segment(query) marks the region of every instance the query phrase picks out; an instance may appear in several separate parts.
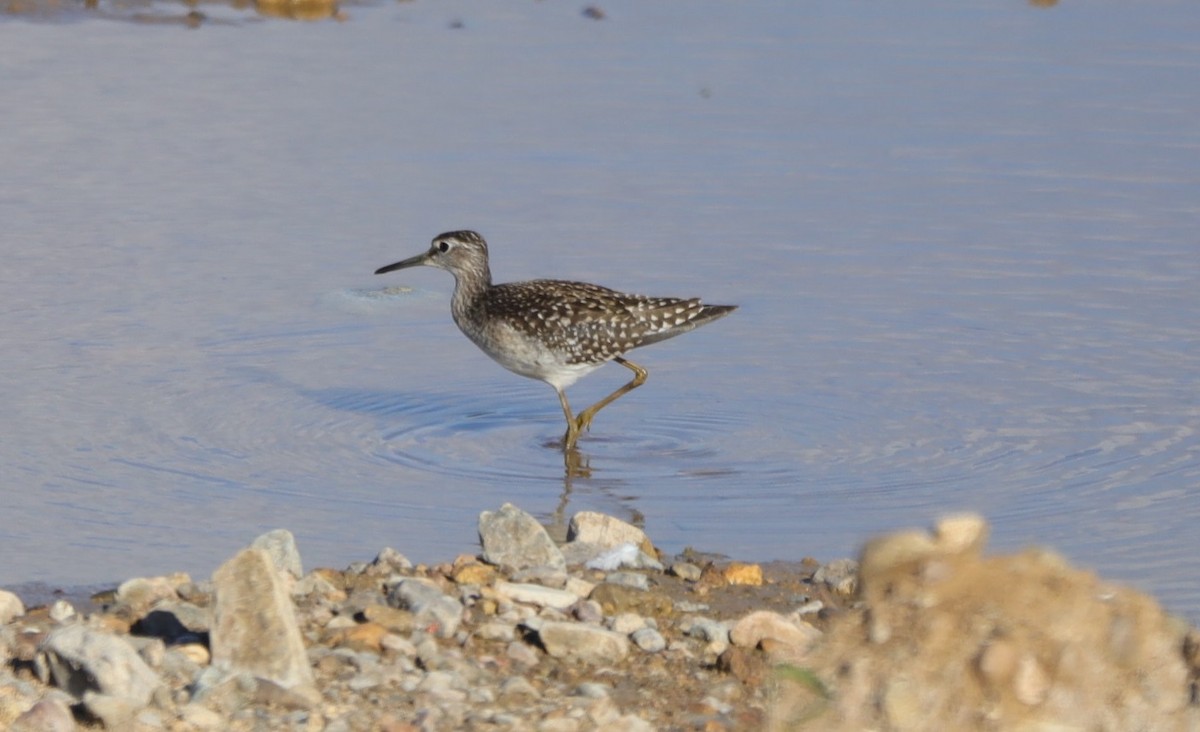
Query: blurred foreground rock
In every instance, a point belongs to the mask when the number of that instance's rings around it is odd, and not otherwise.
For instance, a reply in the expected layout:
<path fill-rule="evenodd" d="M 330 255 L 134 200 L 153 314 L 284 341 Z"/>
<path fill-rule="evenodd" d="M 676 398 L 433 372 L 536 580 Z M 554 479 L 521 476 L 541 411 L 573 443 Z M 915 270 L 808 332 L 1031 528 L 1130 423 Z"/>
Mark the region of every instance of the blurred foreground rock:
<path fill-rule="evenodd" d="M 871 541 L 862 551 L 858 598 L 862 603 L 829 628 L 827 634 L 801 661 L 783 670 L 770 729 L 857 730 L 983 729 L 1010 730 L 1200 730 L 1195 684 L 1200 673 L 1197 630 L 1164 612 L 1153 599 L 1069 566 L 1061 557 L 1045 550 L 1029 550 L 1012 556 L 982 557 L 988 527 L 979 516 L 958 516 L 941 521 L 933 533 L 903 532 Z"/>

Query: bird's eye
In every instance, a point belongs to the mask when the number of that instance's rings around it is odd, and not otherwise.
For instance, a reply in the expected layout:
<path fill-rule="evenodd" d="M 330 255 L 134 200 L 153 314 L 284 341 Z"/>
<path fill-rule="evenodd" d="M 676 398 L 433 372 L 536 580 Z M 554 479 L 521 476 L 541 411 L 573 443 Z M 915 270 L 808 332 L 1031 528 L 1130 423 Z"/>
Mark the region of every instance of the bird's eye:
<path fill-rule="evenodd" d="M 447 242 L 443 241 L 438 243 L 438 247 L 439 251 L 443 253 L 447 252 L 451 246 Z"/>

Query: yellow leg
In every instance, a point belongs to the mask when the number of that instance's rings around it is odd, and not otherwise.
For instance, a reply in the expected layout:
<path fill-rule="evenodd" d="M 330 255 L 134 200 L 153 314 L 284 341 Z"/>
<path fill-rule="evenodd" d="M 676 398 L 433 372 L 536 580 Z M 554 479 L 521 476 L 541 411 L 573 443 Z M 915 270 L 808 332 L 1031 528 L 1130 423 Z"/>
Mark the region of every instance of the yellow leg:
<path fill-rule="evenodd" d="M 598 411 L 623 395 L 642 385 L 646 380 L 648 372 L 638 365 L 621 357 L 615 357 L 615 361 L 632 370 L 635 375 L 633 380 L 579 414 L 575 422 L 576 440 L 579 434 L 589 428 L 593 418 Z M 567 420 L 570 424 L 570 416 Z"/>
<path fill-rule="evenodd" d="M 569 451 L 574 447 L 579 435 L 579 430 L 572 413 L 564 391 L 556 388 L 566 420 L 568 428 L 563 441 L 563 447 L 564 451 Z"/>

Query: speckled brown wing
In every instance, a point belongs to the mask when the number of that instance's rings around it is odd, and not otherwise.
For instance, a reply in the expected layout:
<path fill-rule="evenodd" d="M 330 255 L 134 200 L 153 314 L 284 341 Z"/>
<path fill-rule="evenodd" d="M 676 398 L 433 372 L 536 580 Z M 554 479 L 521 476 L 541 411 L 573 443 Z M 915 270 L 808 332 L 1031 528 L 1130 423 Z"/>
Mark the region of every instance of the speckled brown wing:
<path fill-rule="evenodd" d="M 733 311 L 733 306 L 705 306 L 698 299 L 664 298 L 626 294 L 592 284 L 565 281 L 540 280 L 499 285 L 493 288 L 487 299 L 488 316 L 502 318 L 520 331 L 540 339 L 546 347 L 566 355 L 566 363 L 600 363 L 621 355 L 632 349 L 673 337 Z"/>

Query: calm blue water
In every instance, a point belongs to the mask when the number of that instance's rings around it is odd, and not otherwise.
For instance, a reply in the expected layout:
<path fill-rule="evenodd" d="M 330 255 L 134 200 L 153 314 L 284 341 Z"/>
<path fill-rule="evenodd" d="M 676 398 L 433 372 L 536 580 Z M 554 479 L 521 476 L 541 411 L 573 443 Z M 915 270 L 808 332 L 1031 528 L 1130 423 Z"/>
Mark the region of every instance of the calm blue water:
<path fill-rule="evenodd" d="M 1171 608 L 1200 619 L 1200 241 L 1200 6 L 1190 3 L 923 2 L 905 7 L 853 2 L 605 2 L 606 20 L 591 21 L 569 4 L 402 3 L 352 9 L 343 23 L 235 22 L 192 29 L 95 20 L 0 20 L 2 340 L 0 355 L 0 581 L 88 582 L 184 569 L 202 577 L 259 532 L 282 526 L 296 532 L 307 565 L 346 565 L 389 545 L 426 562 L 474 550 L 477 512 L 511 501 L 546 518 L 587 508 L 642 518 L 655 542 L 673 552 L 687 545 L 750 559 L 847 556 L 875 532 L 928 524 L 948 510 L 980 510 L 993 524 L 993 549 L 1049 544 L 1077 563 L 1158 594 Z M 450 276 L 430 269 L 373 277 L 374 268 L 424 250 L 434 233 L 469 226 L 489 237 L 497 280 L 563 276 L 654 295 L 694 295 L 742 307 L 730 318 L 634 355 L 651 372 L 648 384 L 601 413 L 580 450 L 589 475 L 564 479 L 561 414 L 552 389 L 502 371 L 459 334 L 449 319 Z M 570 389 L 578 407 L 624 383 L 626 371 L 612 365 Z"/>

